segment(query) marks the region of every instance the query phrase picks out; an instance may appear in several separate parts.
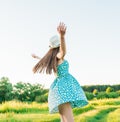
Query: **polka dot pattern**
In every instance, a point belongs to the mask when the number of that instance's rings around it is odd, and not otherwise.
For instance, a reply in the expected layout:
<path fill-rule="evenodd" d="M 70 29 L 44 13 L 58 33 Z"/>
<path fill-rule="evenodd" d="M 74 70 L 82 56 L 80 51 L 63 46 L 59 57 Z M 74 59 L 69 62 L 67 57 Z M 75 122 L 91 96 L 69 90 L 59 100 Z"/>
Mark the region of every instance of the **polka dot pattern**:
<path fill-rule="evenodd" d="M 48 101 L 49 109 L 49 113 L 57 113 L 58 111 L 58 106 L 61 104 L 65 103 L 70 102 L 72 108 L 78 107 L 82 107 L 88 104 L 88 101 L 82 88 L 76 79 L 70 74 L 68 70 L 69 70 L 69 64 L 67 60 L 64 60 L 63 63 L 57 66 L 57 76 L 53 83 L 51 85 L 49 90 Z"/>

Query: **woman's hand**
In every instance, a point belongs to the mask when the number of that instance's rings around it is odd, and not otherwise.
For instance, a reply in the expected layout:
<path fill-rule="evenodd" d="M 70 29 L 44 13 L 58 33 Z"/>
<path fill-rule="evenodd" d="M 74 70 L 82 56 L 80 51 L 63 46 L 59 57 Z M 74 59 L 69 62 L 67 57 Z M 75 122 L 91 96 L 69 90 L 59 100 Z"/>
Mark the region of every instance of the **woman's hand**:
<path fill-rule="evenodd" d="M 36 54 L 31 54 L 32 57 L 37 59 L 41 59 L 41 58 L 35 55 Z"/>
<path fill-rule="evenodd" d="M 59 27 L 58 25 L 57 30 L 61 37 L 63 37 L 64 36 L 66 32 L 66 28 L 65 24 L 60 22 Z"/>
<path fill-rule="evenodd" d="M 34 58 L 38 57 L 34 54 L 32 54 L 30 55 Z"/>

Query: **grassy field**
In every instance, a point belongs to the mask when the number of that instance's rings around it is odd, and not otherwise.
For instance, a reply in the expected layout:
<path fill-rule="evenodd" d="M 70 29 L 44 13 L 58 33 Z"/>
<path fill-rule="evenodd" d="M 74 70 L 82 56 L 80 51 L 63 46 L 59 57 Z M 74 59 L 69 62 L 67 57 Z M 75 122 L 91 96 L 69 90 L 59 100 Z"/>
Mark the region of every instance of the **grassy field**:
<path fill-rule="evenodd" d="M 42 104 L 34 103 L 36 102 L 30 103 L 24 103 L 16 101 L 9 101 L 11 102 L 7 102 L 0 104 L 0 122 L 60 122 L 59 115 L 60 114 L 49 114 L 48 111 L 48 104 L 46 103 Z M 118 99 L 109 99 L 95 100 L 89 101 L 89 105 L 86 106 L 82 108 L 79 108 L 73 109 L 75 122 L 120 122 L 120 98 L 116 98 Z"/>

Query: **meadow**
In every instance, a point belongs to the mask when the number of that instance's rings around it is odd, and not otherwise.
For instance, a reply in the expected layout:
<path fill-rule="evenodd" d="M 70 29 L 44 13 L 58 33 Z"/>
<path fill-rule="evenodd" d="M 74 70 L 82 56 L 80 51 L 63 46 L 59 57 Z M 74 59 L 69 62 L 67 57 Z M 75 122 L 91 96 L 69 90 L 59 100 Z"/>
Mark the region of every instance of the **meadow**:
<path fill-rule="evenodd" d="M 41 103 L 41 104 L 34 102 L 30 103 L 15 101 L 9 101 L 1 104 L 0 105 L 0 122 L 60 122 L 59 115 L 60 114 L 49 114 L 48 111 L 48 104 L 46 103 Z M 95 99 L 88 102 L 90 103 L 86 106 L 82 108 L 77 108 L 73 109 L 74 117 L 75 122 L 120 122 L 120 98 L 114 98 L 116 99 L 109 98 L 111 99 L 103 99 L 97 100 Z"/>

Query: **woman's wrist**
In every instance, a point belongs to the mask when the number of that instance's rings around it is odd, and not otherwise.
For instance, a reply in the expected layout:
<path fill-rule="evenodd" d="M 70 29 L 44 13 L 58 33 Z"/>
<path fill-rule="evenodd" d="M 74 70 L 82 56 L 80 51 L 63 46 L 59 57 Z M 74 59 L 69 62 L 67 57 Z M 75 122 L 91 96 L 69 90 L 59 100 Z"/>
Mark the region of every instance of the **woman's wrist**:
<path fill-rule="evenodd" d="M 64 38 L 64 35 L 60 35 L 60 38 Z"/>

